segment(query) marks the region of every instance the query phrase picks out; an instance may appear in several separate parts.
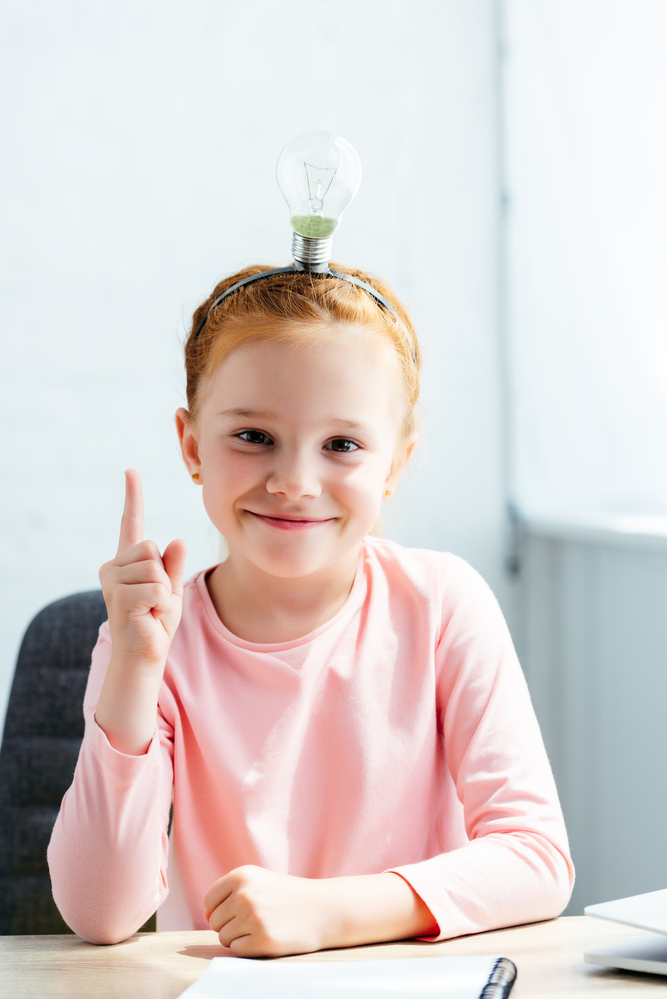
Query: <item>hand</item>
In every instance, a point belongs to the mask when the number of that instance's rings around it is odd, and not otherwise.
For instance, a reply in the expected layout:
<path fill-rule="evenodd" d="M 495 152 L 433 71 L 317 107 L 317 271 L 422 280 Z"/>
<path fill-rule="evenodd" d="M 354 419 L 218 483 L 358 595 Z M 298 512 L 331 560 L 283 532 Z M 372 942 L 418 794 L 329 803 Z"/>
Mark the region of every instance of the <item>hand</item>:
<path fill-rule="evenodd" d="M 130 470 L 126 473 L 126 493 L 118 550 L 115 558 L 100 568 L 100 578 L 108 612 L 112 643 L 112 653 L 94 717 L 114 749 L 127 755 L 142 755 L 147 751 L 155 731 L 159 692 L 169 646 L 180 621 L 183 590 L 183 573 L 186 550 L 185 541 L 172 541 L 161 556 L 155 542 L 143 540 L 144 526 L 141 482 L 137 472 Z"/>
<path fill-rule="evenodd" d="M 241 957 L 271 957 L 422 936 L 439 935 L 439 926 L 425 903 L 402 877 L 391 872 L 323 879 L 310 879 L 275 873 L 256 866 L 246 865 L 232 871 L 214 883 L 203 899 L 209 924 L 218 934 L 220 942 Z"/>
<path fill-rule="evenodd" d="M 218 933 L 220 942 L 241 957 L 275 956 L 316 951 L 325 945 L 324 926 L 327 914 L 326 882 L 276 873 L 256 866 L 246 865 L 232 871 L 214 883 L 204 898 L 209 926 Z"/>
<path fill-rule="evenodd" d="M 115 558 L 101 567 L 99 575 L 108 612 L 114 656 L 149 666 L 163 665 L 181 616 L 183 588 L 183 572 L 187 547 L 182 540 L 172 541 L 161 555 L 154 541 L 144 541 L 144 517 L 141 481 L 137 472 L 129 469 L 126 473 L 126 492 L 118 548 Z"/>

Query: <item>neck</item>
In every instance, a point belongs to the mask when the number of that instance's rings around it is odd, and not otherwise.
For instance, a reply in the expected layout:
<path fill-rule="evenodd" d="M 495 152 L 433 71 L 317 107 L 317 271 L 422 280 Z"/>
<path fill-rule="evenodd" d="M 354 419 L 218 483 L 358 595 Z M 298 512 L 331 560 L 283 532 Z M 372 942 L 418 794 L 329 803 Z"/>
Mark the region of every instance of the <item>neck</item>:
<path fill-rule="evenodd" d="M 243 640 L 261 644 L 271 644 L 293 641 L 304 636 L 327 622 L 338 612 L 347 600 L 355 579 L 360 547 L 358 544 L 342 558 L 315 573 L 294 579 L 277 577 L 265 572 L 234 552 L 210 574 L 207 580 L 208 590 L 218 616 L 232 633 Z"/>

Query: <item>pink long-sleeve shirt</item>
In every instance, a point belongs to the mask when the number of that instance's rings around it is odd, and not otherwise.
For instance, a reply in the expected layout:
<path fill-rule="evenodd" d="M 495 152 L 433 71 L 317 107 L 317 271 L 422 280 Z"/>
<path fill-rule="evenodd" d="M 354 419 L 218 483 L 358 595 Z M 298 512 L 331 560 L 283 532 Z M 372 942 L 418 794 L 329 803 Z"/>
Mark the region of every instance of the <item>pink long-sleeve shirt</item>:
<path fill-rule="evenodd" d="M 145 755 L 127 756 L 114 750 L 93 717 L 112 649 L 108 624 L 100 629 L 84 703 L 86 731 L 72 785 L 64 797 L 48 853 L 55 900 L 69 926 L 89 941 L 110 943 L 126 938 L 158 907 L 158 929 L 205 928 L 203 895 L 225 873 L 246 863 L 311 879 L 392 871 L 400 874 L 426 903 L 440 926 L 438 939 L 556 916 L 568 902 L 573 876 L 565 829 L 554 782 L 523 676 L 503 616 L 488 586 L 468 564 L 453 555 L 410 549 L 369 537 L 363 544 L 354 584 L 346 604 L 328 623 L 296 641 L 265 645 L 240 640 L 223 625 L 212 604 L 203 571 L 186 584 L 182 619 L 170 651 L 159 697 L 156 733 Z M 167 833 L 173 793 L 173 829 Z"/>

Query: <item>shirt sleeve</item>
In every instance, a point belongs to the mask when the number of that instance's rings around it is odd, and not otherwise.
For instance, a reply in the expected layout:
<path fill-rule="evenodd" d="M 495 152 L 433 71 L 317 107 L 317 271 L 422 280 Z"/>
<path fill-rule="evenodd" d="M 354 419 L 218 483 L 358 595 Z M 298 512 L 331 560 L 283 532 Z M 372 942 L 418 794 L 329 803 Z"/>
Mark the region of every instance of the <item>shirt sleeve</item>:
<path fill-rule="evenodd" d="M 65 793 L 47 853 L 54 899 L 69 928 L 92 943 L 117 943 L 134 933 L 159 906 L 168 893 L 166 875 L 168 844 L 167 835 L 173 783 L 173 732 L 158 710 L 157 729 L 144 756 L 127 756 L 112 748 L 94 716 L 111 654 L 111 638 L 107 622 L 102 627 L 94 651 L 84 702 L 85 732 L 71 787 Z"/>
<path fill-rule="evenodd" d="M 469 843 L 459 849 L 391 870 L 405 879 L 428 906 L 440 928 L 435 940 L 556 917 L 569 901 L 574 877 L 565 827 L 556 788 L 526 684 L 503 615 L 489 587 L 471 567 L 456 558 L 446 578 L 443 623 L 436 658 L 438 726 L 444 743 L 446 761 L 462 806 Z"/>

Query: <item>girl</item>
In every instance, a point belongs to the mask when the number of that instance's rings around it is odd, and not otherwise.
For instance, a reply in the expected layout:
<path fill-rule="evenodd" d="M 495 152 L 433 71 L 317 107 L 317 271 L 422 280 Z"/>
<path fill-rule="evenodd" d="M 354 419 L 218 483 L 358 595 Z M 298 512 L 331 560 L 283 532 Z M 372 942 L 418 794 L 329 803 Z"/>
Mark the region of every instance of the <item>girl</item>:
<path fill-rule="evenodd" d="M 573 873 L 556 791 L 521 670 L 496 600 L 476 572 L 457 556 L 403 547 L 368 536 L 415 447 L 420 352 L 411 322 L 390 289 L 358 271 L 346 272 L 374 286 L 396 309 L 385 309 L 369 292 L 338 277 L 295 272 L 269 275 L 213 301 L 260 266 L 224 280 L 195 314 L 186 350 L 188 408 L 175 415 L 183 458 L 214 525 L 230 546 L 228 560 L 182 584 L 185 542 L 173 541 L 163 552 L 144 538 L 141 487 L 137 472 L 128 472 L 118 552 L 99 572 L 110 619 L 100 630 L 85 699 L 86 732 L 72 786 L 65 796 L 50 844 L 49 857 L 55 900 L 71 928 L 91 942 L 112 943 L 132 935 L 158 906 L 158 929 L 212 928 L 236 956 L 272 956 L 412 937 L 443 938 L 557 916 L 569 899 Z"/>

